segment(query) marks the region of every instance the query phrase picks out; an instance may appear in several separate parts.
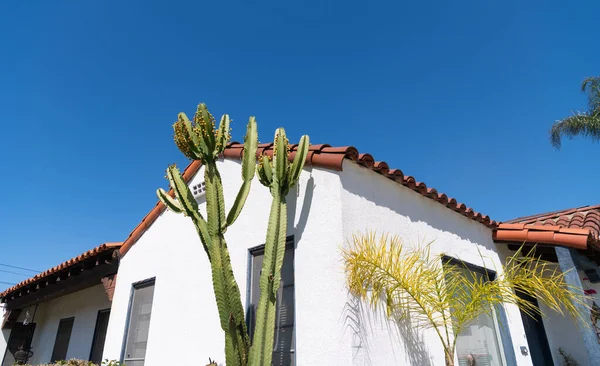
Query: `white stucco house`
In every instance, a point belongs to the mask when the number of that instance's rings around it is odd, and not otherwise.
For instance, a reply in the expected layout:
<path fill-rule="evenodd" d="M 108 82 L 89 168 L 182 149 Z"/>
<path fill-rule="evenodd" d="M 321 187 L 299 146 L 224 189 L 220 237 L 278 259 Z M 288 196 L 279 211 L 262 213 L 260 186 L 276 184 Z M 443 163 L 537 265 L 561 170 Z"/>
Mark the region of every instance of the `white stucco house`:
<path fill-rule="evenodd" d="M 433 242 L 432 250 L 469 263 L 473 271 L 502 267 L 503 260 L 522 244 L 538 244 L 538 251 L 561 269 L 578 268 L 568 279 L 583 290 L 592 291 L 599 279 L 597 260 L 598 228 L 591 225 L 593 219 L 557 221 L 558 217 L 573 217 L 583 211 L 532 216 L 500 224 L 395 169 L 352 147 L 331 147 L 327 145 L 312 145 L 298 186 L 288 197 L 288 248 L 284 262 L 282 288 L 278 314 L 274 365 L 444 365 L 443 348 L 432 331 L 417 331 L 410 325 L 391 322 L 354 298 L 347 292 L 340 248 L 346 245 L 352 234 L 369 230 L 400 236 L 407 243 Z M 102 358 L 124 361 L 128 366 L 203 365 L 211 359 L 224 363 L 224 342 L 214 299 L 209 262 L 189 218 L 168 211 L 158 202 L 120 247 L 118 278 L 112 299 Z M 493 318 L 482 317 L 458 338 L 458 365 L 466 365 L 469 355 L 474 356 L 478 365 L 518 365 L 523 366 L 562 365 L 559 346 L 583 365 L 600 365 L 600 346 L 593 327 L 585 327 L 552 313 L 537 323 L 522 317 L 518 307 L 507 305 Z M 255 181 L 241 216 L 225 233 L 233 266 L 250 324 L 257 295 L 256 283 L 261 263 L 271 197 L 267 188 Z M 241 144 L 230 144 L 218 164 L 223 180 L 226 204 L 231 205 L 241 183 L 240 170 Z M 185 169 L 184 176 L 204 211 L 202 166 L 194 161 Z M 272 144 L 259 145 L 259 153 L 272 154 Z M 600 207 L 591 207 L 590 216 L 600 211 Z"/>
<path fill-rule="evenodd" d="M 512 254 L 513 244 L 527 242 L 502 235 L 512 227 L 506 227 L 496 237 L 497 223 L 395 169 L 390 169 L 385 162 L 376 162 L 370 154 L 361 154 L 353 147 L 331 147 L 327 145 L 312 145 L 299 185 L 288 197 L 288 247 L 283 272 L 283 297 L 278 318 L 275 365 L 440 365 L 444 363 L 443 350 L 436 337 L 430 332 L 417 333 L 408 323 L 400 326 L 386 321 L 349 295 L 346 288 L 340 249 L 354 233 L 370 230 L 400 235 L 408 244 L 434 240 L 434 250 L 470 263 L 475 269 L 484 267 L 480 252 L 487 258 L 486 268 L 500 268 L 505 257 Z M 104 353 L 104 358 L 124 360 L 128 365 L 164 366 L 174 359 L 182 365 L 199 365 L 211 358 L 224 361 L 223 341 L 213 294 L 209 263 L 192 224 L 184 217 L 167 211 L 158 203 L 123 244 L 118 281 L 115 291 Z M 547 338 L 549 343 L 542 352 L 531 352 L 520 311 L 516 307 L 506 306 L 496 319 L 483 319 L 460 339 L 458 352 L 459 364 L 464 365 L 469 354 L 481 355 L 478 365 L 546 365 L 550 362 L 560 365 L 559 346 L 570 353 L 584 365 L 592 365 L 582 338 L 585 331 L 551 313 L 543 323 L 555 324 L 559 320 L 563 325 Z M 226 234 L 234 271 L 250 320 L 257 295 L 256 285 L 271 199 L 268 190 L 256 181 L 241 216 Z M 226 204 L 231 205 L 241 181 L 240 168 L 241 144 L 230 144 L 218 165 L 223 179 Z M 187 167 L 184 176 L 203 210 L 203 169 L 197 161 Z M 272 154 L 272 144 L 262 144 L 258 153 Z M 588 234 L 584 240 L 591 243 L 595 238 L 585 229 L 579 229 Z M 143 314 L 139 321 L 132 319 L 139 313 Z"/>
<path fill-rule="evenodd" d="M 2 304 L 1 312 L 0 358 L 0 366 L 11 366 L 14 362 L 27 360 L 31 364 L 47 363 L 52 361 L 75 358 L 101 362 L 114 288 L 114 277 L 117 272 L 120 243 L 105 243 L 82 254 L 32 277 L 0 293 Z M 20 348 L 24 351 L 17 355 Z"/>

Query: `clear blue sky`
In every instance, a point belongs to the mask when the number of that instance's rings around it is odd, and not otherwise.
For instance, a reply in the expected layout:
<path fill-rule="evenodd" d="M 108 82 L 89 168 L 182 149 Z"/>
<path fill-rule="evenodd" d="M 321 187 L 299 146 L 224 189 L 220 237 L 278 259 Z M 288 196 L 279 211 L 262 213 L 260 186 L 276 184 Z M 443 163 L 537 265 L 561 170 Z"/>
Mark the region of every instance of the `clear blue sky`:
<path fill-rule="evenodd" d="M 554 5 L 547 1 L 445 1 L 431 2 L 279 1 L 270 3 L 258 1 L 68 1 L 3 1 L 0 5 L 0 160 L 4 178 L 0 182 L 3 195 L 0 213 L 0 262 L 43 270 L 105 241 L 122 241 L 155 203 L 155 188 L 166 185 L 163 171 L 169 163 L 187 164 L 172 141 L 171 125 L 179 111 L 193 112 L 199 100 L 206 102 L 215 114 L 230 113 L 234 119 L 234 139 L 240 139 L 248 115 L 258 116 L 260 140 L 269 141 L 276 126 L 285 126 L 293 141 L 306 132 L 314 143 L 354 145 L 499 221 L 528 214 L 600 202 L 600 197 L 593 190 L 600 178 L 595 162 L 600 146 L 583 139 L 567 141 L 559 152 L 550 147 L 547 133 L 552 122 L 586 105 L 578 86 L 584 77 L 600 74 L 597 19 L 599 1 Z M 0 281 L 16 282 L 24 278 L 0 272 Z"/>

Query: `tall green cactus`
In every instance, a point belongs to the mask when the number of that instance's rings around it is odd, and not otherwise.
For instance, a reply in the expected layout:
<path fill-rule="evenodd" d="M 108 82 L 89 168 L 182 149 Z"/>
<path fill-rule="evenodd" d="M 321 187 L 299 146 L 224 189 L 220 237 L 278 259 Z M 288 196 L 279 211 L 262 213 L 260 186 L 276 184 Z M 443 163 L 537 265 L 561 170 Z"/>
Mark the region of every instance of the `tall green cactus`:
<path fill-rule="evenodd" d="M 174 198 L 162 189 L 156 190 L 160 200 L 169 210 L 190 217 L 195 226 L 210 262 L 212 274 L 214 292 L 218 308 L 221 326 L 225 334 L 225 344 L 226 362 L 228 366 L 247 366 L 250 345 L 239 288 L 235 280 L 224 234 L 228 227 L 234 223 L 242 209 L 250 189 L 251 182 L 255 174 L 257 142 L 257 125 L 254 117 L 250 117 L 246 132 L 242 162 L 242 173 L 243 183 L 229 212 L 226 217 L 222 181 L 216 165 L 217 158 L 224 150 L 230 138 L 230 118 L 226 114 L 222 116 L 219 126 L 215 132 L 215 120 L 204 104 L 200 104 L 192 122 L 183 112 L 179 114 L 177 122 L 173 125 L 175 141 L 181 152 L 190 159 L 202 161 L 204 168 L 207 219 L 199 212 L 197 202 L 176 166 L 170 166 L 167 170 L 167 177 L 173 192 Z"/>
<path fill-rule="evenodd" d="M 276 297 L 281 281 L 281 271 L 285 252 L 287 225 L 287 210 L 286 197 L 289 191 L 297 184 L 308 153 L 309 139 L 306 135 L 301 138 L 293 163 L 288 163 L 289 145 L 284 128 L 278 128 L 275 134 L 273 157 L 272 161 L 266 156 L 259 157 L 258 176 L 261 183 L 270 189 L 273 198 L 270 212 L 263 261 L 263 265 L 260 277 L 260 298 L 256 313 L 256 322 L 252 346 L 250 350 L 249 364 L 254 366 L 271 365 L 274 340 L 276 309 Z"/>

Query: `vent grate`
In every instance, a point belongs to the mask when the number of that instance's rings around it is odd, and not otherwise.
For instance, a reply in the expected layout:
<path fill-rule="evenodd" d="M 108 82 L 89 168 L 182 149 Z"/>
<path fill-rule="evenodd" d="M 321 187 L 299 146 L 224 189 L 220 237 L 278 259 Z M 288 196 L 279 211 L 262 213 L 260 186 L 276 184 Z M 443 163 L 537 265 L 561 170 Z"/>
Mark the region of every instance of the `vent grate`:
<path fill-rule="evenodd" d="M 205 195 L 206 191 L 205 183 L 204 181 L 200 183 L 193 186 L 192 185 L 192 190 L 193 196 L 197 198 Z"/>

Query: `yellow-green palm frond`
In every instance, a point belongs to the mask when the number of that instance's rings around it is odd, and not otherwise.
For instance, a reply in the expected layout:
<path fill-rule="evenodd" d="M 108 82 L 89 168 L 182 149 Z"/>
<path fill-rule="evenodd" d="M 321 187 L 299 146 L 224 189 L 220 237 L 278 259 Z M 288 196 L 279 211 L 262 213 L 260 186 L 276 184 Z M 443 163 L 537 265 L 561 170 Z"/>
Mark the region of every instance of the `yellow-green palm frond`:
<path fill-rule="evenodd" d="M 397 320 L 409 317 L 414 326 L 424 328 L 433 328 L 440 334 L 448 322 L 449 315 L 446 301 L 451 301 L 447 288 L 444 284 L 444 273 L 439 257 L 432 256 L 428 246 L 413 249 L 405 247 L 399 237 L 377 236 L 372 232 L 365 235 L 357 235 L 353 236 L 350 246 L 343 250 L 349 290 L 353 294 L 368 302 L 374 307 L 384 304 L 388 316 Z"/>
<path fill-rule="evenodd" d="M 348 248 L 342 249 L 349 291 L 375 307 L 383 305 L 391 319 L 409 318 L 414 327 L 433 328 L 438 335 L 445 349 L 454 353 L 456 338 L 451 334 L 459 334 L 476 319 L 484 313 L 491 317 L 499 306 L 512 303 L 531 316 L 540 313 L 540 308 L 518 296 L 516 290 L 536 298 L 551 309 L 563 315 L 568 314 L 583 321 L 581 307 L 589 308 L 585 296 L 580 289 L 570 285 L 565 281 L 565 274 L 558 270 L 555 264 L 541 260 L 533 250 L 516 252 L 514 256 L 509 257 L 497 278 L 491 278 L 477 271 L 471 271 L 467 264 L 459 260 L 450 261 L 439 255 L 432 255 L 430 245 L 414 247 L 405 246 L 398 236 L 379 235 L 372 233 L 353 235 Z"/>

